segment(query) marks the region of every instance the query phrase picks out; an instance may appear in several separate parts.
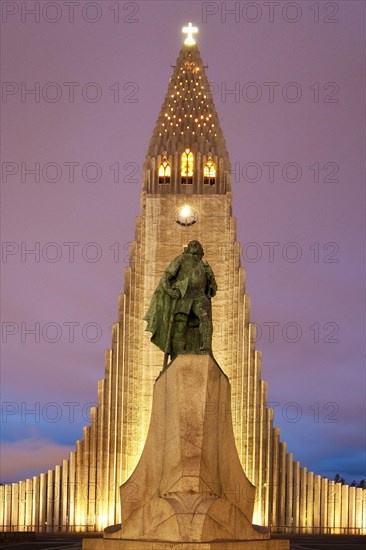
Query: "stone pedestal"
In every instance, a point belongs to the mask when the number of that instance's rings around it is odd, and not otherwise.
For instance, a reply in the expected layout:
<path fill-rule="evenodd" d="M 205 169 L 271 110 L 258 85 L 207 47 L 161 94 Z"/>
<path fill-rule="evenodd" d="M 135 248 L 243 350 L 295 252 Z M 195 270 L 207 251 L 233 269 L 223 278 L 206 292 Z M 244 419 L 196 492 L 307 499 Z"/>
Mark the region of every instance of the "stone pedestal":
<path fill-rule="evenodd" d="M 255 496 L 255 488 L 246 477 L 238 457 L 232 428 L 230 383 L 216 362 L 208 355 L 180 355 L 157 380 L 154 388 L 152 414 L 146 443 L 138 465 L 129 479 L 121 488 L 122 524 L 105 528 L 104 539 L 84 539 L 82 549 L 139 550 L 147 549 L 160 550 L 210 550 L 238 550 L 244 548 L 256 550 L 283 550 L 290 547 L 287 541 L 270 541 L 268 532 L 264 528 L 251 525 Z"/>

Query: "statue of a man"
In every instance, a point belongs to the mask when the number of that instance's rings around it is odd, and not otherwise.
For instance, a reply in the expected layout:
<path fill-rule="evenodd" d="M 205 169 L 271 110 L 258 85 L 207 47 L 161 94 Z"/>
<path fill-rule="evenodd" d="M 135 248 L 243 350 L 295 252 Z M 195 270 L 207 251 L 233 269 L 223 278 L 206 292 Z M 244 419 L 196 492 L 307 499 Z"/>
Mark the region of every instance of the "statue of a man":
<path fill-rule="evenodd" d="M 211 268 L 208 263 L 201 261 L 204 254 L 202 245 L 199 241 L 193 240 L 188 245 L 184 252 L 173 260 L 163 275 L 159 284 L 155 291 L 148 311 L 144 319 L 148 322 L 146 330 L 152 332 L 151 341 L 165 353 L 164 367 L 167 365 L 167 359 L 169 355 L 173 360 L 179 353 L 210 353 L 212 349 L 212 325 L 211 298 L 216 295 L 217 285 Z"/>

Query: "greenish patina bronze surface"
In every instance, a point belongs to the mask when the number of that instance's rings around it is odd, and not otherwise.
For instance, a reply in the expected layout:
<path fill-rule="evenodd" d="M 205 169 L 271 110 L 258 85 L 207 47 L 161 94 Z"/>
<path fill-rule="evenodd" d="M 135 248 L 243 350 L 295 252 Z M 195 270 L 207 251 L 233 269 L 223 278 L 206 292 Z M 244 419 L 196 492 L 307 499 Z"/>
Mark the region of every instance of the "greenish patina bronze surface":
<path fill-rule="evenodd" d="M 163 366 L 166 366 L 168 355 L 173 359 L 180 353 L 212 353 L 212 319 L 211 298 L 216 294 L 217 286 L 213 272 L 208 263 L 201 261 L 204 254 L 202 244 L 198 241 L 191 241 L 184 252 L 173 260 L 163 275 L 153 296 L 145 319 L 148 323 L 146 329 L 152 332 L 151 341 L 165 353 L 166 359 Z"/>

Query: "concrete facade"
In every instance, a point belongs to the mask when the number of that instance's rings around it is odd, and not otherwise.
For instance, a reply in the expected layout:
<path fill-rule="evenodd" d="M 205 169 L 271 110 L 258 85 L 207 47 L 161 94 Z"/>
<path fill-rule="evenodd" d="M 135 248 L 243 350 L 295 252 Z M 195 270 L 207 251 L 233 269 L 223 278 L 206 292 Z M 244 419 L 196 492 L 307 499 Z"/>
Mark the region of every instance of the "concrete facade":
<path fill-rule="evenodd" d="M 240 265 L 241 247 L 236 240 L 236 222 L 231 213 L 232 202 L 229 158 L 202 61 L 196 46 L 184 46 L 178 58 L 147 154 L 143 174 L 140 213 L 136 221 L 135 241 L 131 244 L 129 265 L 124 273 L 124 291 L 119 297 L 118 320 L 113 326 L 111 348 L 105 353 L 105 376 L 98 384 L 98 407 L 91 409 L 91 419 L 75 449 L 61 464 L 31 479 L 0 487 L 0 530 L 26 530 L 97 531 L 121 521 L 119 488 L 135 469 L 145 443 L 151 413 L 153 386 L 163 363 L 163 354 L 150 343 L 143 319 L 152 295 L 165 268 L 190 240 L 197 239 L 204 245 L 205 258 L 214 270 L 219 292 L 213 300 L 213 317 L 214 323 L 213 354 L 230 381 L 232 390 L 231 403 L 235 441 L 241 464 L 249 480 L 256 488 L 253 523 L 269 527 L 276 532 L 323 533 L 365 533 L 366 491 L 331 482 L 302 467 L 287 450 L 278 430 L 273 424 L 273 410 L 267 406 L 267 384 L 261 377 L 261 353 L 256 349 L 254 324 L 250 322 L 250 299 L 245 290 L 245 269 Z M 190 181 L 181 179 L 181 158 L 187 146 L 194 155 L 193 175 Z M 193 225 L 176 223 L 177 209 L 188 203 L 198 216 Z M 169 162 L 171 171 L 169 182 L 159 183 L 159 168 L 163 158 Z M 205 183 L 203 173 L 208 159 L 212 159 L 216 168 L 214 182 Z"/>

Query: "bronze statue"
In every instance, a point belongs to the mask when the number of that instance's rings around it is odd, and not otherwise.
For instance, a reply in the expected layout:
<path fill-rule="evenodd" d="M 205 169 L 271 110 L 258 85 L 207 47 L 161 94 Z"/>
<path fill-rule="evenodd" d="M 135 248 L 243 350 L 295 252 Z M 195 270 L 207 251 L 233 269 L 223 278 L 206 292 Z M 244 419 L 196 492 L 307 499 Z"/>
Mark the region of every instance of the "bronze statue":
<path fill-rule="evenodd" d="M 212 353 L 212 322 L 211 299 L 216 294 L 217 286 L 213 272 L 208 263 L 201 261 L 204 254 L 202 245 L 199 241 L 193 240 L 188 245 L 184 252 L 173 260 L 163 275 L 157 288 L 154 293 L 145 319 L 148 323 L 146 330 L 152 332 L 151 341 L 165 353 L 164 369 L 167 365 L 169 355 L 173 360 L 179 353 Z"/>

